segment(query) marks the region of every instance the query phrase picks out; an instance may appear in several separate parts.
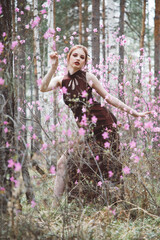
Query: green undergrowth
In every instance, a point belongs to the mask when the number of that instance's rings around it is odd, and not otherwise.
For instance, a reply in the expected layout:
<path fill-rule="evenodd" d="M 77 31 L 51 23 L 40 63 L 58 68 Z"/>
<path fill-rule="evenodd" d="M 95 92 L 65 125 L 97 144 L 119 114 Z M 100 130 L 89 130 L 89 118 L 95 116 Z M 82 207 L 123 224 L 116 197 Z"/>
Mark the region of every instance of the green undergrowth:
<path fill-rule="evenodd" d="M 54 176 L 50 175 L 41 176 L 34 172 L 32 172 L 32 183 L 34 188 L 35 198 L 35 206 L 28 205 L 24 193 L 22 194 L 21 199 L 22 211 L 14 211 L 14 215 L 9 215 L 5 220 L 4 228 L 1 235 L 3 239 L 11 239 L 22 240 L 35 239 L 62 240 L 60 239 L 69 240 L 73 239 L 86 240 L 160 240 L 160 217 L 152 211 L 140 207 L 133 203 L 123 200 L 109 206 L 105 206 L 101 204 L 86 203 L 84 204 L 83 199 L 75 199 L 69 202 L 68 203 L 67 196 L 64 196 L 59 206 L 53 208 L 53 192 Z"/>

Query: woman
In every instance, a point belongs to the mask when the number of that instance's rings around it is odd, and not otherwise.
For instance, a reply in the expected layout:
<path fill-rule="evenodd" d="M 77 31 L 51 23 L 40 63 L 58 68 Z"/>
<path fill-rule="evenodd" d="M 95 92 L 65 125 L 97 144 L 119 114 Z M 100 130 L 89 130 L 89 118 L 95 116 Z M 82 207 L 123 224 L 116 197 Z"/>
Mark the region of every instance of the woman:
<path fill-rule="evenodd" d="M 81 45 L 74 45 L 70 50 L 67 56 L 67 65 L 68 73 L 66 76 L 62 76 L 52 77 L 55 73 L 58 65 L 58 55 L 56 51 L 50 55 L 51 63 L 51 67 L 50 69 L 43 79 L 40 89 L 43 92 L 51 91 L 59 87 L 65 87 L 67 92 L 63 95 L 64 101 L 71 109 L 73 113 L 76 120 L 77 124 L 81 130 L 85 133 L 86 139 L 93 139 L 97 144 L 103 148 L 106 147 L 111 148 L 114 156 L 116 156 L 119 151 L 119 140 L 117 132 L 115 126 L 117 121 L 114 115 L 108 110 L 100 105 L 100 103 L 96 102 L 92 94 L 92 89 L 95 89 L 98 94 L 110 104 L 136 117 L 144 117 L 151 112 L 138 112 L 125 104 L 119 100 L 115 97 L 110 95 L 103 87 L 95 75 L 89 72 L 81 71 L 87 62 L 88 53 L 86 48 Z M 66 169 L 67 161 L 66 154 L 64 154 L 59 160 L 57 164 L 57 173 L 55 181 L 54 190 L 55 197 L 59 200 L 62 195 L 65 187 L 66 177 Z"/>

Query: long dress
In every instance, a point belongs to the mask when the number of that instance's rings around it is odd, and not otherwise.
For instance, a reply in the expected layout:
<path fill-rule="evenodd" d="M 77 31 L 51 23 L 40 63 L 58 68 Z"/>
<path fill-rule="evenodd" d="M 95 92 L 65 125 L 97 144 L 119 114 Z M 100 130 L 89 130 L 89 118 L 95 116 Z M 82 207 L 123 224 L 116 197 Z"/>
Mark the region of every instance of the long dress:
<path fill-rule="evenodd" d="M 95 197 L 97 194 L 99 189 L 107 183 L 119 184 L 122 173 L 122 165 L 119 160 L 120 151 L 119 148 L 119 135 L 117 131 L 116 125 L 117 121 L 116 117 L 110 111 L 95 100 L 92 94 L 92 89 L 87 82 L 86 77 L 86 72 L 81 70 L 80 70 L 71 75 L 69 72 L 64 77 L 62 81 L 62 87 L 66 87 L 66 93 L 63 93 L 63 98 L 66 105 L 71 109 L 73 113 L 78 126 L 85 132 L 85 139 L 84 143 L 79 144 L 78 148 L 75 148 L 74 153 L 70 155 L 70 161 L 68 161 L 69 183 L 69 190 L 73 193 L 77 194 L 76 190 L 76 185 L 81 184 L 81 195 L 87 192 L 91 198 Z M 85 190 L 84 192 L 82 189 L 82 185 Z M 86 186 L 88 183 L 88 189 Z M 89 184 L 92 183 L 92 186 Z"/>

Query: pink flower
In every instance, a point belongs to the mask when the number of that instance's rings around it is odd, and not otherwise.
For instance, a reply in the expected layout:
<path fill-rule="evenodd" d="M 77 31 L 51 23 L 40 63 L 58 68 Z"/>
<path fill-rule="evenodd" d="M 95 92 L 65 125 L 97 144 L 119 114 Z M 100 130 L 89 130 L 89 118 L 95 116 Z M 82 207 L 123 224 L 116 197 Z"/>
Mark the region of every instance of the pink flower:
<path fill-rule="evenodd" d="M 57 27 L 56 29 L 59 33 L 61 30 L 61 28 Z"/>
<path fill-rule="evenodd" d="M 51 166 L 50 171 L 51 174 L 54 175 L 56 174 L 55 167 L 56 166 Z"/>
<path fill-rule="evenodd" d="M 124 126 L 125 131 L 126 130 L 129 130 L 129 124 L 126 123 Z"/>
<path fill-rule="evenodd" d="M 105 132 L 102 134 L 103 138 L 104 139 L 110 138 L 109 137 L 109 136 L 108 132 Z"/>
<path fill-rule="evenodd" d="M 15 8 L 15 12 L 19 12 L 19 8 Z"/>
<path fill-rule="evenodd" d="M 18 161 L 16 164 L 15 162 L 15 170 L 14 168 L 15 172 L 17 172 L 21 170 L 21 165 Z"/>
<path fill-rule="evenodd" d="M 11 49 L 13 50 L 18 44 L 18 41 L 13 41 L 11 45 Z"/>
<path fill-rule="evenodd" d="M 4 46 L 1 41 L 0 43 L 0 54 L 3 52 Z"/>
<path fill-rule="evenodd" d="M 97 184 L 97 186 L 101 187 L 102 186 L 102 182 L 100 180 Z"/>
<path fill-rule="evenodd" d="M 109 148 L 110 147 L 110 143 L 109 142 L 105 142 L 104 145 L 105 148 Z"/>
<path fill-rule="evenodd" d="M 37 81 L 37 85 L 40 86 L 41 86 L 42 82 L 42 79 L 40 77 Z"/>
<path fill-rule="evenodd" d="M 123 168 L 124 175 L 125 174 L 130 174 L 130 168 L 126 166 Z"/>
<path fill-rule="evenodd" d="M 16 181 L 15 180 L 13 176 L 10 178 L 11 183 L 12 182 Z"/>
<path fill-rule="evenodd" d="M 33 129 L 33 127 L 32 126 L 28 126 L 28 129 L 31 133 Z"/>
<path fill-rule="evenodd" d="M 20 14 L 23 15 L 24 15 L 24 11 L 21 11 Z"/>
<path fill-rule="evenodd" d="M 71 129 L 68 129 L 67 132 L 67 136 L 70 137 L 71 137 L 72 133 Z"/>
<path fill-rule="evenodd" d="M 8 128 L 5 128 L 4 131 L 6 134 L 8 132 Z"/>
<path fill-rule="evenodd" d="M 8 168 L 13 168 L 13 167 L 15 164 L 13 160 L 14 159 L 9 159 L 8 162 Z"/>
<path fill-rule="evenodd" d="M 6 121 L 3 122 L 5 126 L 6 125 L 9 123 Z"/>
<path fill-rule="evenodd" d="M 96 123 L 97 121 L 96 115 L 95 117 L 94 115 L 91 119 L 92 123 Z"/>
<path fill-rule="evenodd" d="M 33 199 L 31 202 L 31 206 L 33 209 L 36 205 L 36 203 Z"/>
<path fill-rule="evenodd" d="M 24 131 L 26 127 L 24 126 L 26 125 L 22 125 L 21 129 Z"/>
<path fill-rule="evenodd" d="M 82 97 L 84 98 L 88 95 L 86 91 L 84 91 L 86 90 L 82 91 Z"/>
<path fill-rule="evenodd" d="M 38 138 L 37 137 L 35 133 L 32 135 L 32 137 L 34 140 Z"/>
<path fill-rule="evenodd" d="M 2 36 L 5 37 L 6 36 L 6 32 L 3 32 Z"/>
<path fill-rule="evenodd" d="M 4 79 L 0 77 L 0 85 L 4 85 Z"/>
<path fill-rule="evenodd" d="M 111 171 L 108 171 L 109 177 L 110 178 L 115 174 Z"/>
<path fill-rule="evenodd" d="M 63 86 L 62 89 L 62 93 L 65 94 L 67 93 L 67 88 Z"/>
<path fill-rule="evenodd" d="M 79 131 L 79 135 L 84 136 L 85 132 L 86 132 L 84 128 L 80 128 Z"/>
<path fill-rule="evenodd" d="M 45 121 L 49 121 L 50 119 L 50 115 L 46 115 L 45 117 Z"/>
<path fill-rule="evenodd" d="M 39 12 L 42 14 L 46 14 L 47 13 L 46 9 L 43 9 Z"/>
<path fill-rule="evenodd" d="M 18 16 L 17 21 L 20 22 L 21 20 L 20 16 L 19 18 Z"/>
<path fill-rule="evenodd" d="M 132 141 L 129 143 L 130 147 L 131 148 L 135 148 L 136 146 L 136 142 L 134 141 Z"/>
<path fill-rule="evenodd" d="M 94 158 L 98 161 L 99 160 L 99 156 L 98 155 Z"/>
<path fill-rule="evenodd" d="M 42 149 L 41 147 L 40 151 L 46 150 L 48 148 L 48 144 L 47 143 L 43 143 L 45 144 L 42 144 Z"/>
<path fill-rule="evenodd" d="M 35 18 L 34 22 L 32 19 L 31 24 L 32 29 L 33 28 L 37 26 L 38 26 L 38 25 L 40 21 L 40 17 L 39 16 L 35 17 Z"/>
<path fill-rule="evenodd" d="M 69 50 L 69 48 L 67 47 L 66 48 L 65 46 L 64 51 L 66 54 Z"/>
<path fill-rule="evenodd" d="M 79 184 L 78 183 L 77 179 L 75 182 L 75 185 Z"/>
<path fill-rule="evenodd" d="M 7 141 L 6 143 L 6 147 L 7 149 L 10 145 Z"/>
<path fill-rule="evenodd" d="M 98 32 L 97 28 L 94 28 L 93 31 L 94 33 Z"/>
<path fill-rule="evenodd" d="M 153 127 L 153 122 L 149 121 L 150 122 L 146 122 L 144 125 L 145 128 L 152 129 Z"/>
<path fill-rule="evenodd" d="M 80 169 L 77 169 L 77 173 L 80 173 Z"/>
<path fill-rule="evenodd" d="M 30 11 L 30 6 L 28 5 L 24 8 L 28 11 Z"/>
<path fill-rule="evenodd" d="M 25 25 L 25 28 L 28 29 L 29 29 L 29 24 Z"/>
<path fill-rule="evenodd" d="M 0 14 L 2 14 L 2 6 L 0 4 Z"/>

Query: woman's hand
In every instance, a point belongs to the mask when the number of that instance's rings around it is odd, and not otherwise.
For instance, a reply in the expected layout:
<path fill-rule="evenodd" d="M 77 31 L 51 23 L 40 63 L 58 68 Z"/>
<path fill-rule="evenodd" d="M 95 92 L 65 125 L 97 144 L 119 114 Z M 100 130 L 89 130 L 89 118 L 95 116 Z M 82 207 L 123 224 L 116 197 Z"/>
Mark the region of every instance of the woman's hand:
<path fill-rule="evenodd" d="M 148 111 L 144 112 L 137 112 L 137 117 L 146 117 L 144 116 L 148 115 L 153 113 L 151 111 Z"/>
<path fill-rule="evenodd" d="M 50 62 L 52 66 L 52 68 L 57 69 L 58 63 L 58 53 L 56 52 L 54 52 L 50 54 Z"/>

